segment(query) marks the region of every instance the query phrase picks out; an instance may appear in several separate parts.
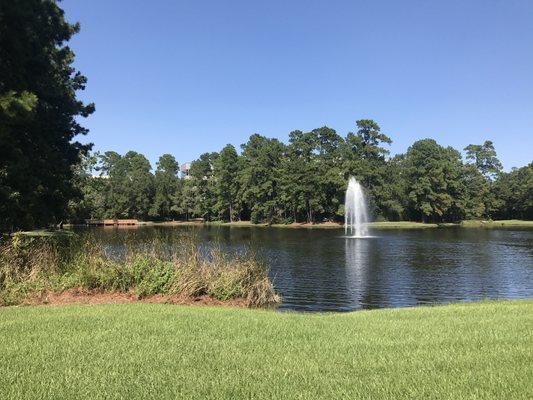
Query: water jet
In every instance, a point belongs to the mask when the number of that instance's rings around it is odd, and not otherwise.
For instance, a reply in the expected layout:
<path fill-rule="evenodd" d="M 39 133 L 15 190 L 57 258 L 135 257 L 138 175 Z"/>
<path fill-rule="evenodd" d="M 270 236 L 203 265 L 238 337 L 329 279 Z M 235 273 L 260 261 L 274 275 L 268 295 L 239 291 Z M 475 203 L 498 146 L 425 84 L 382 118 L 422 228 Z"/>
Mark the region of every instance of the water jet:
<path fill-rule="evenodd" d="M 366 224 L 368 221 L 368 215 L 366 201 L 363 189 L 359 182 L 354 177 L 350 177 L 349 180 L 345 198 L 345 235 L 355 237 L 363 237 L 367 236 L 367 228 Z"/>

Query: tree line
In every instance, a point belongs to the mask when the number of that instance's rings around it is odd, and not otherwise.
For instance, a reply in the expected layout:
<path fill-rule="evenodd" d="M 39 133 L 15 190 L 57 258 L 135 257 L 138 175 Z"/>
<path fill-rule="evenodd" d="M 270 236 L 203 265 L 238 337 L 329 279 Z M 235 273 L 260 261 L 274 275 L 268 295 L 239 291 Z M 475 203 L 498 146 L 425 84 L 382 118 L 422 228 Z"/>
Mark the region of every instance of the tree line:
<path fill-rule="evenodd" d="M 353 176 L 361 182 L 366 190 L 371 212 L 377 219 L 434 222 L 452 222 L 468 219 L 533 218 L 533 163 L 505 174 L 491 141 L 465 147 L 465 159 L 457 149 L 442 146 L 432 139 L 419 140 L 412 144 L 405 153 L 390 157 L 387 147 L 393 142 L 373 120 L 358 120 L 354 131 L 343 137 L 332 128 L 322 127 L 306 132 L 296 130 L 289 134 L 288 143 L 254 134 L 242 145 L 239 153 L 230 143 L 219 152 L 205 153 L 191 163 L 188 179 L 179 179 L 179 164 L 173 155 L 165 154 L 160 157 L 154 173 L 145 155 L 131 151 L 123 155 L 113 152 L 89 154 L 76 168 L 75 185 L 81 196 L 69 204 L 71 219 L 78 221 L 103 218 L 136 218 L 144 220 L 185 220 L 193 218 L 228 221 L 249 220 L 255 223 L 276 223 L 342 221 L 344 214 L 344 196 L 348 177 Z"/>
<path fill-rule="evenodd" d="M 403 154 L 390 157 L 387 147 L 392 141 L 373 120 L 358 120 L 354 131 L 343 137 L 329 127 L 318 128 L 309 132 L 297 131 L 290 132 L 287 144 L 255 133 L 238 151 L 230 144 L 218 152 L 203 154 L 191 164 L 190 179 L 178 179 L 178 162 L 169 153 L 160 157 L 154 173 L 148 160 L 142 154 L 131 152 L 121 155 L 114 152 L 90 153 L 91 145 L 78 142 L 77 138 L 89 131 L 80 124 L 80 118 L 89 116 L 95 109 L 92 103 L 85 104 L 77 98 L 77 93 L 85 88 L 87 79 L 73 67 L 74 54 L 67 44 L 71 37 L 79 31 L 79 24 L 69 24 L 56 0 L 0 0 L 0 232 L 44 227 L 66 221 L 78 222 L 91 218 L 132 218 L 161 220 L 200 218 L 207 220 L 250 220 L 254 222 L 319 222 L 327 220 L 342 220 L 344 195 L 347 178 L 352 175 L 363 183 L 371 203 L 371 210 L 377 218 L 392 220 L 455 221 L 470 218 L 512 218 L 533 219 L 532 209 L 533 193 L 532 164 L 504 174 L 491 142 L 466 146 L 466 160 L 456 149 L 441 146 L 431 138 L 417 141 Z"/>

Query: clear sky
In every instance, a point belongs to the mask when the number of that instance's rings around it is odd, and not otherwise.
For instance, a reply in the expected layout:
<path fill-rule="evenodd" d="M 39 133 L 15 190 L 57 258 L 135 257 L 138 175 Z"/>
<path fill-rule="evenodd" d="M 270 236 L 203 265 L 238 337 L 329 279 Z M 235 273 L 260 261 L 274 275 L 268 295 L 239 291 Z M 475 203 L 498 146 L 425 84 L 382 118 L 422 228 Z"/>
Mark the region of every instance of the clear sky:
<path fill-rule="evenodd" d="M 404 152 L 414 140 L 429 137 L 460 150 L 469 144 L 492 140 L 506 170 L 527 164 L 533 160 L 533 0 L 351 1 L 277 1 L 81 0 L 65 0 L 60 3 L 70 22 L 81 22 L 81 32 L 69 43 L 77 55 L 75 64 L 88 78 L 88 88 L 80 97 L 96 102 L 96 112 L 84 123 L 91 131 L 87 139 L 95 144 L 94 150 L 139 151 L 146 155 L 154 165 L 159 155 L 170 152 L 181 162 L 193 160 L 205 151 L 219 151 L 227 142 L 239 147 L 253 132 L 285 140 L 293 129 L 308 130 L 328 124 L 343 136 L 354 128 L 355 120 L 363 118 L 375 119 L 393 140 L 392 153 Z"/>

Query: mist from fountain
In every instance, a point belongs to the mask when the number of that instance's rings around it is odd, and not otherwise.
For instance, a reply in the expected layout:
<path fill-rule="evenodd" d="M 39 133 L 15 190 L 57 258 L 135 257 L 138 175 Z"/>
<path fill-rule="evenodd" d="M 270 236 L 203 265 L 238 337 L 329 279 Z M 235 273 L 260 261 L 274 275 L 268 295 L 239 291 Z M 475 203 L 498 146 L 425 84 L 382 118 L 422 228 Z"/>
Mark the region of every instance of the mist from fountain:
<path fill-rule="evenodd" d="M 350 177 L 349 180 L 345 198 L 345 235 L 355 237 L 363 237 L 367 236 L 367 228 L 366 224 L 368 221 L 367 205 L 363 189 L 359 182 L 354 177 Z"/>

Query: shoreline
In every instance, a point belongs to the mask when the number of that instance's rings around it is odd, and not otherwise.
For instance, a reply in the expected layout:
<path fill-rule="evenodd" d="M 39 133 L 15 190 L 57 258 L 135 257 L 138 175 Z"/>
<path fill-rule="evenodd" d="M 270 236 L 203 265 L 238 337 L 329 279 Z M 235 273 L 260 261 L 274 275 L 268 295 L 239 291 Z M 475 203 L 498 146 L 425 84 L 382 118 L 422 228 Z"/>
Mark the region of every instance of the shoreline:
<path fill-rule="evenodd" d="M 48 237 L 63 234 L 67 234 L 71 232 L 68 228 L 85 227 L 111 229 L 137 229 L 141 227 L 219 227 L 242 228 L 265 228 L 288 229 L 344 229 L 344 225 L 340 223 L 329 222 L 321 223 L 310 223 L 273 224 L 261 223 L 255 224 L 249 221 L 238 221 L 232 222 L 210 221 L 205 222 L 199 221 L 140 221 L 135 225 L 125 225 L 93 226 L 85 224 L 64 224 L 62 229 L 38 229 L 30 231 L 21 231 L 4 234 L 8 236 L 15 234 L 36 237 Z M 446 229 L 503 229 L 512 228 L 533 229 L 533 221 L 527 220 L 497 220 L 493 221 L 471 220 L 467 220 L 457 223 L 428 223 L 405 221 L 389 221 L 371 222 L 366 225 L 371 229 L 376 230 L 397 230 Z"/>
<path fill-rule="evenodd" d="M 533 228 L 533 221 L 523 220 L 497 220 L 493 221 L 477 220 L 467 220 L 457 223 L 427 223 L 407 221 L 383 221 L 366 223 L 370 229 L 433 229 L 438 228 L 442 229 L 447 228 L 515 228 L 519 227 L 524 228 Z M 163 222 L 151 221 L 141 221 L 138 225 L 124 227 L 131 228 L 137 226 L 211 226 L 215 227 L 220 226 L 224 227 L 267 228 L 300 229 L 343 229 L 345 224 L 332 222 L 314 223 L 269 224 L 265 223 L 253 223 L 249 221 L 237 221 L 233 222 L 211 221 L 204 222 L 198 221 L 167 221 Z M 84 225 L 64 225 L 67 226 L 86 226 Z"/>
<path fill-rule="evenodd" d="M 181 307 L 221 309 L 230 308 L 238 310 L 277 311 L 281 303 L 261 306 L 250 306 L 245 298 L 240 297 L 225 300 L 221 300 L 205 295 L 194 297 L 176 294 L 158 294 L 141 297 L 131 290 L 126 292 L 101 290 L 97 289 L 86 289 L 79 287 L 75 287 L 58 292 L 54 291 L 45 291 L 28 296 L 18 304 L 0 304 L 0 309 L 21 308 L 85 306 L 131 305 L 169 305 Z M 307 315 L 347 315 L 355 313 L 363 313 L 379 311 L 410 310 L 460 306 L 471 306 L 494 303 L 533 303 L 533 298 L 502 298 L 500 299 L 490 299 L 467 301 L 458 300 L 449 302 L 429 304 L 420 304 L 408 306 L 391 306 L 374 309 L 355 309 L 347 311 L 315 311 L 283 310 L 283 313 Z"/>
<path fill-rule="evenodd" d="M 0 308 L 13 307 L 59 306 L 80 305 L 86 305 L 93 306 L 97 305 L 122 304 L 166 304 L 186 306 L 209 307 L 217 307 L 252 308 L 248 306 L 245 298 L 238 298 L 223 300 L 219 300 L 209 296 L 205 295 L 194 297 L 184 295 L 166 294 L 158 294 L 140 297 L 131 290 L 127 292 L 99 290 L 92 290 L 81 288 L 72 288 L 59 292 L 51 291 L 47 291 L 34 295 L 30 295 L 19 304 L 7 305 L 0 305 Z M 274 307 L 264 307 L 265 310 Z"/>

